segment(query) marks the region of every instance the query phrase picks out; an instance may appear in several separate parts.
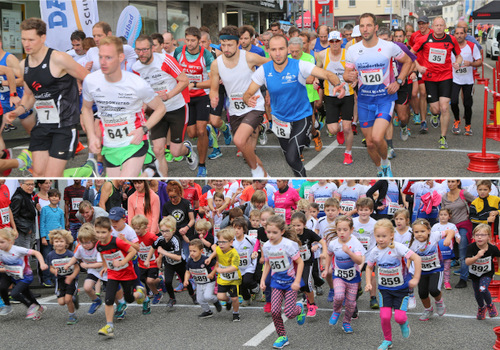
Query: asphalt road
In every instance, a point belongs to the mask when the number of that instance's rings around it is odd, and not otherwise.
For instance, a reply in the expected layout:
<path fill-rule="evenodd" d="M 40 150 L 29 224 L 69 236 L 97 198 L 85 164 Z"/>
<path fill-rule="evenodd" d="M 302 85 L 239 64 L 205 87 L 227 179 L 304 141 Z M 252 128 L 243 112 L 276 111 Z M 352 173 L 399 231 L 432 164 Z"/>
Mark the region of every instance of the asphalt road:
<path fill-rule="evenodd" d="M 0 318 L 1 339 L 0 349 L 86 349 L 191 349 L 195 350 L 208 349 L 226 350 L 241 349 L 270 349 L 277 336 L 270 318 L 262 312 L 263 303 L 258 302 L 249 307 L 241 308 L 241 322 L 233 324 L 231 314 L 224 310 L 212 318 L 199 320 L 197 315 L 201 313 L 201 307 L 193 305 L 186 292 L 177 293 L 178 303 L 171 312 L 165 308 L 166 298 L 152 308 L 152 314 L 145 316 L 141 313 L 142 307 L 135 304 L 130 305 L 125 320 L 115 322 L 115 339 L 107 339 L 97 334 L 98 330 L 105 325 L 104 306 L 93 315 L 88 315 L 89 299 L 85 294 L 81 293 L 81 306 L 77 313 L 80 322 L 72 326 L 65 325 L 68 317 L 66 307 L 58 306 L 52 289 L 34 289 L 43 294 L 39 300 L 48 308 L 40 321 L 24 320 L 26 309 L 23 305 L 15 305 L 13 314 Z M 443 317 L 436 316 L 427 322 L 418 321 L 418 317 L 423 310 L 421 302 L 417 299 L 417 308 L 408 313 L 411 330 L 411 338 L 404 340 L 397 324 L 393 320 L 393 349 L 453 350 L 457 349 L 491 349 L 497 339 L 492 328 L 500 325 L 500 318 L 481 321 L 475 319 L 477 308 L 470 282 L 466 289 L 455 289 L 443 292 L 448 313 Z M 329 326 L 328 321 L 332 311 L 325 295 L 316 298 L 320 308 L 316 317 L 307 319 L 305 325 L 299 327 L 295 320 L 286 320 L 285 325 L 290 341 L 289 349 L 376 349 L 383 340 L 378 310 L 369 309 L 369 298 L 366 293 L 357 301 L 360 312 L 359 319 L 352 321 L 353 334 L 343 334 L 340 323 L 336 326 Z M 452 286 L 458 281 L 458 277 L 452 275 Z"/>
<path fill-rule="evenodd" d="M 396 157 L 392 162 L 394 177 L 474 177 L 491 175 L 467 171 L 469 162 L 468 153 L 481 151 L 482 137 L 484 88 L 481 84 L 475 86 L 472 126 L 474 135 L 470 137 L 451 134 L 451 122 L 448 137 L 449 150 L 438 149 L 439 130 L 429 125 L 429 133 L 425 135 L 418 134 L 419 126 L 409 123 L 412 135 L 405 143 L 399 137 L 399 128 L 395 128 L 394 145 Z M 324 144 L 322 152 L 316 152 L 313 147 L 305 150 L 304 155 L 308 177 L 376 177 L 376 170 L 361 142 L 362 138 L 361 133 L 354 137 L 353 164 L 348 166 L 342 165 L 344 146 L 339 146 L 336 140 L 327 136 L 326 128 L 322 128 L 321 135 Z M 238 178 L 251 176 L 250 170 L 242 158 L 236 157 L 237 148 L 232 144 L 226 147 L 222 134 L 219 139 L 223 156 L 215 160 L 206 160 L 208 177 Z M 269 134 L 269 141 L 265 146 L 257 145 L 257 153 L 271 177 L 292 177 L 293 173 L 286 163 L 275 135 Z M 8 148 L 13 148 L 15 156 L 29 144 L 26 134 L 17 120 L 18 130 L 3 134 Z M 169 163 L 169 177 L 195 177 L 197 173 L 189 170 L 186 163 L 183 161 L 179 163 Z M 68 163 L 68 168 L 78 167 L 84 164 L 87 158 L 87 150 L 84 150 Z M 488 153 L 500 154 L 500 142 L 488 139 L 486 145 Z M 10 176 L 16 177 L 29 176 L 15 169 Z M 485 65 L 485 76 L 491 78 L 492 70 Z M 484 61 L 494 68 L 495 63 L 488 58 Z M 491 96 L 487 107 L 491 109 L 493 105 Z M 87 139 L 81 138 L 84 145 Z"/>

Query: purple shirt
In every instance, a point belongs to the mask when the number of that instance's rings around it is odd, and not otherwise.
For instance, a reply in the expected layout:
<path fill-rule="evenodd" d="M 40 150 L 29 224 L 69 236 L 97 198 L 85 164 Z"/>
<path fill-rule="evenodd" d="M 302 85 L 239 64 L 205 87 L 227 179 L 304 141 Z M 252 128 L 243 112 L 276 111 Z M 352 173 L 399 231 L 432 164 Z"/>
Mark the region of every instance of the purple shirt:
<path fill-rule="evenodd" d="M 166 189 L 167 185 L 165 182 L 161 181 L 159 181 L 158 184 L 158 193 L 157 193 L 160 199 L 160 208 L 163 208 L 164 204 L 169 201 L 169 198 Z M 162 214 L 160 210 L 160 216 L 162 219 Z"/>
<path fill-rule="evenodd" d="M 397 45 L 405 52 L 405 54 L 409 56 L 413 63 L 416 59 L 416 55 L 411 52 L 407 47 L 405 44 L 398 42 L 393 42 Z M 400 73 L 402 68 L 403 64 L 398 61 L 396 61 L 396 65 L 397 67 L 398 73 Z"/>

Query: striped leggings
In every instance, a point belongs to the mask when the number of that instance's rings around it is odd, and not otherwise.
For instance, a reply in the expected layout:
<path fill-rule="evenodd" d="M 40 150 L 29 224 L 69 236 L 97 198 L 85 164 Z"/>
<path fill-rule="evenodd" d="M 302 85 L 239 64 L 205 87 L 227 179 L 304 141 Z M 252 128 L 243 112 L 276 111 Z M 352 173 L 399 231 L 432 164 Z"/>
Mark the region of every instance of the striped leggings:
<path fill-rule="evenodd" d="M 292 290 L 285 290 L 273 288 L 271 295 L 271 313 L 272 317 L 278 336 L 286 336 L 286 333 L 281 315 L 281 310 L 283 299 L 285 300 L 284 312 L 286 316 L 290 319 L 294 318 L 300 314 L 301 310 L 300 306 L 296 306 L 297 292 Z"/>
<path fill-rule="evenodd" d="M 341 313 L 342 305 L 345 299 L 345 311 L 343 321 L 345 323 L 351 323 L 351 318 L 356 306 L 356 299 L 358 287 L 358 283 L 349 283 L 340 278 L 335 278 L 333 279 L 335 293 L 334 295 L 333 308 L 334 312 Z"/>
<path fill-rule="evenodd" d="M 445 283 L 449 283 L 450 281 L 450 277 L 451 263 L 451 259 L 447 259 L 445 260 L 444 261 L 444 281 Z"/>

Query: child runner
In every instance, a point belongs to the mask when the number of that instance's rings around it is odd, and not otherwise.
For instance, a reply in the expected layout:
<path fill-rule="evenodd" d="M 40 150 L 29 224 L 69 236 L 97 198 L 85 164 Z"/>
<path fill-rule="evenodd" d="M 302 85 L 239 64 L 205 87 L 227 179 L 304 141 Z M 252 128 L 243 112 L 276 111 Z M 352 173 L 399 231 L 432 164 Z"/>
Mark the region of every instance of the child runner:
<path fill-rule="evenodd" d="M 351 216 L 351 217 L 356 214 L 356 203 L 359 198 L 366 196 L 366 190 L 365 186 L 359 184 L 354 180 L 346 180 L 335 192 L 334 197 L 338 199 L 340 203 L 341 211 L 340 209 L 341 214 Z"/>
<path fill-rule="evenodd" d="M 455 231 L 451 230 L 437 231 L 431 232 L 431 227 L 429 223 L 426 219 L 417 219 L 412 226 L 413 236 L 409 248 L 420 256 L 421 260 L 421 277 L 418 286 L 419 296 L 425 308 L 425 310 L 419 318 L 422 321 L 428 321 L 433 314 L 433 309 L 429 294 L 436 300 L 436 311 L 439 316 L 443 316 L 446 311 L 441 291 L 444 265 L 442 256 L 439 247 L 439 241 L 445 237 L 444 246 L 450 247 L 452 239 L 455 235 Z"/>
<path fill-rule="evenodd" d="M 296 317 L 298 325 L 304 325 L 306 318 L 306 312 L 303 302 L 296 302 L 298 292 L 301 286 L 301 278 L 304 266 L 300 253 L 299 247 L 300 241 L 294 233 L 286 230 L 285 220 L 280 215 L 275 215 L 267 218 L 266 231 L 269 240 L 263 245 L 262 250 L 265 261 L 264 269 L 260 284 L 262 290 L 266 290 L 266 277 L 271 273 L 271 281 L 270 286 L 272 290 L 272 295 L 271 310 L 273 322 L 279 337 L 273 345 L 274 348 L 281 349 L 289 343 L 284 326 L 281 314 L 283 300 L 285 300 L 284 313 L 290 319 Z"/>
<path fill-rule="evenodd" d="M 484 321 L 487 309 L 490 317 L 494 317 L 498 316 L 498 312 L 493 302 L 488 288 L 494 274 L 493 257 L 500 257 L 500 250 L 495 246 L 490 243 L 492 235 L 490 226 L 485 224 L 480 224 L 473 230 L 473 237 L 476 241 L 467 247 L 467 257 L 465 261 L 469 268 L 469 275 L 472 281 L 474 293 L 478 306 L 478 312 L 476 318 Z"/>
<path fill-rule="evenodd" d="M 302 280 L 305 284 L 300 290 L 305 293 L 307 300 L 307 317 L 315 317 L 318 307 L 315 302 L 314 293 L 313 266 L 315 262 L 314 254 L 321 245 L 323 254 L 319 255 L 323 262 L 327 259 L 326 252 L 327 247 L 325 241 L 314 232 L 306 228 L 305 229 L 306 217 L 302 212 L 297 212 L 291 215 L 291 225 L 301 242 L 300 249 L 300 256 L 304 263 L 304 267 L 302 275 Z"/>
<path fill-rule="evenodd" d="M 90 223 L 84 223 L 78 231 L 78 238 L 79 244 L 72 258 L 64 267 L 65 270 L 68 270 L 79 261 L 79 267 L 87 270 L 87 275 L 84 282 L 84 290 L 87 294 L 92 302 L 88 312 L 90 314 L 94 314 L 102 304 L 102 300 L 97 295 L 94 289 L 98 281 L 101 280 L 105 283 L 107 280 L 107 276 L 101 276 L 100 271 L 103 265 L 97 250 L 97 240 L 94 226 Z"/>
<path fill-rule="evenodd" d="M 497 234 L 496 229 L 498 226 L 498 221 L 500 205 L 500 197 L 494 196 L 490 194 L 492 188 L 492 184 L 490 180 L 479 180 L 477 183 L 477 187 L 478 197 L 471 203 L 469 216 L 474 228 L 481 223 L 486 224 L 494 222 L 494 230 L 493 235 Z"/>
<path fill-rule="evenodd" d="M 345 304 L 345 312 L 342 327 L 345 333 L 353 333 L 351 325 L 351 319 L 356 307 L 356 298 L 358 289 L 358 285 L 361 281 L 360 265 L 364 265 L 364 256 L 366 251 L 362 244 L 352 235 L 354 228 L 352 219 L 347 216 L 338 216 L 335 222 L 337 237 L 328 243 L 328 255 L 325 265 L 326 267 L 321 276 L 325 277 L 329 271 L 332 261 L 332 256 L 334 256 L 333 265 L 333 277 L 335 293 L 333 307 L 333 312 L 329 321 L 330 325 L 336 325 L 338 321 L 344 302 Z"/>
<path fill-rule="evenodd" d="M 257 240 L 254 238 L 250 237 L 246 234 L 247 230 L 247 223 L 246 219 L 242 217 L 234 218 L 232 225 L 235 232 L 235 238 L 233 242 L 233 246 L 237 251 L 240 257 L 239 267 L 242 277 L 242 282 L 240 288 L 240 293 L 243 299 L 241 306 L 243 307 L 250 306 L 251 302 L 251 294 L 256 295 L 256 299 L 260 300 L 262 297 L 262 293 L 255 279 L 255 271 L 257 263 L 256 259 L 250 258 Z"/>
<path fill-rule="evenodd" d="M 384 335 L 384 340 L 377 350 L 386 350 L 392 347 L 392 332 L 391 327 L 392 309 L 394 309 L 394 318 L 401 328 L 403 338 L 408 338 L 410 335 L 410 328 L 406 313 L 407 309 L 409 288 L 415 288 L 420 278 L 421 270 L 421 260 L 419 256 L 408 248 L 401 244 L 394 241 L 394 227 L 389 219 L 380 219 L 375 225 L 374 230 L 374 234 L 376 242 L 376 247 L 367 254 L 366 283 L 365 290 L 370 292 L 373 287 L 371 283 L 371 276 L 374 264 L 378 264 L 378 283 L 380 306 L 380 314 L 382 330 Z M 415 269 L 413 277 L 409 274 L 405 259 L 414 263 Z"/>
<path fill-rule="evenodd" d="M 175 273 L 177 273 L 183 284 L 186 271 L 186 264 L 181 255 L 181 246 L 180 239 L 175 235 L 177 220 L 172 216 L 167 216 L 162 219 L 159 225 L 161 234 L 152 245 L 144 262 L 144 267 L 149 268 L 151 259 L 156 250 L 162 255 L 163 259 L 158 258 L 157 263 L 161 265 L 161 260 L 163 260 L 165 285 L 170 298 L 166 306 L 171 309 L 176 303 L 176 298 L 172 284 Z M 195 304 L 196 304 L 196 297 L 192 286 L 190 283 L 187 287 L 189 294 Z"/>
<path fill-rule="evenodd" d="M 47 263 L 50 267 L 50 271 L 56 278 L 56 287 L 55 292 L 60 306 L 67 305 L 69 317 L 66 325 L 75 325 L 78 321 L 75 311 L 79 306 L 77 296 L 78 292 L 77 288 L 78 278 L 78 274 L 81 268 L 78 264 L 69 266 L 69 269 L 65 269 L 65 265 L 69 263 L 74 254 L 68 249 L 73 243 L 73 238 L 71 232 L 65 230 L 60 229 L 52 230 L 49 234 L 50 244 L 55 248 L 47 255 Z"/>
<path fill-rule="evenodd" d="M 200 219 L 195 222 L 195 231 L 197 232 L 198 238 L 202 241 L 203 245 L 203 249 L 202 254 L 207 256 L 212 253 L 211 248 L 214 243 L 214 238 L 212 228 L 212 224 L 208 220 L 204 219 Z"/>
<path fill-rule="evenodd" d="M 131 261 L 137 252 L 133 247 L 120 239 L 111 235 L 112 231 L 111 220 L 106 217 L 98 217 L 95 222 L 95 226 L 96 236 L 98 240 L 97 246 L 97 250 L 101 255 L 103 263 L 103 268 L 101 271 L 101 276 L 108 272 L 108 280 L 106 288 L 105 307 L 106 320 L 107 324 L 99 330 L 98 334 L 114 338 L 113 305 L 120 284 L 123 291 L 125 302 L 131 303 L 135 300 L 138 304 L 142 304 L 147 297 L 145 288 L 136 284 L 137 278 L 133 265 Z M 128 305 L 121 301 L 117 308 L 117 311 L 124 312 Z"/>
<path fill-rule="evenodd" d="M 319 204 L 315 203 L 310 203 L 307 215 L 308 215 L 308 221 L 307 219 L 306 227 L 311 230 L 316 231 L 318 222 L 319 208 Z"/>
<path fill-rule="evenodd" d="M 10 293 L 13 299 L 21 302 L 28 308 L 26 318 L 28 319 L 39 320 L 46 307 L 39 304 L 29 289 L 29 285 L 33 282 L 33 273 L 30 267 L 29 260 L 29 255 L 34 255 L 38 261 L 42 270 L 47 270 L 48 266 L 45 263 L 42 255 L 38 251 L 13 245 L 17 235 L 11 228 L 6 227 L 0 230 L 0 295 L 5 305 L 0 311 L 1 316 L 9 315 L 12 311 L 12 307 L 9 297 L 9 288 L 13 283 L 14 286 Z"/>
<path fill-rule="evenodd" d="M 459 245 L 461 238 L 458 229 L 455 224 L 448 221 L 451 219 L 452 214 L 451 210 L 447 208 L 443 208 L 439 210 L 439 222 L 432 226 L 431 232 L 442 232 L 446 230 L 453 230 L 455 233 L 455 239 Z M 455 257 L 453 250 L 453 239 L 451 244 L 449 247 L 444 245 L 444 239 L 439 240 L 439 246 L 443 260 L 444 264 L 443 276 L 444 278 L 444 285 L 445 289 L 450 290 L 452 289 L 450 282 L 450 278 L 451 262 Z"/>
<path fill-rule="evenodd" d="M 131 225 L 137 235 L 139 241 L 138 262 L 141 282 L 145 285 L 148 292 L 151 291 L 153 294 L 152 304 L 158 304 L 162 298 L 162 293 L 157 289 L 160 282 L 159 275 L 159 269 L 156 260 L 158 257 L 156 253 L 150 258 L 148 267 L 145 266 L 145 262 L 148 256 L 148 254 L 152 246 L 158 237 L 151 232 L 148 232 L 149 221 L 144 215 L 138 214 L 133 217 L 131 221 Z M 152 313 L 149 300 L 146 300 L 143 305 L 143 313 L 144 315 Z"/>
<path fill-rule="evenodd" d="M 186 288 L 190 284 L 189 279 L 192 278 L 197 285 L 196 292 L 197 301 L 200 305 L 203 311 L 198 317 L 201 318 L 208 318 L 213 316 L 213 312 L 210 310 L 209 303 L 213 303 L 217 311 L 221 313 L 222 307 L 216 295 L 214 295 L 215 283 L 215 261 L 211 261 L 208 265 L 205 262 L 207 256 L 203 254 L 204 246 L 203 242 L 199 239 L 194 239 L 190 241 L 189 246 L 190 257 L 187 261 L 186 266 L 186 271 L 184 279 L 184 285 Z"/>
<path fill-rule="evenodd" d="M 332 198 L 337 188 L 336 184 L 332 182 L 327 182 L 327 180 L 320 180 L 310 188 L 309 196 L 308 200 L 312 203 L 317 203 L 319 206 L 319 212 L 318 217 L 320 218 L 325 215 L 324 210 L 324 203 L 328 198 Z"/>
<path fill-rule="evenodd" d="M 261 210 L 257 209 L 252 209 L 249 214 L 249 220 L 250 224 L 248 228 L 248 236 L 254 238 L 254 239 L 258 239 L 258 230 L 260 227 L 260 218 Z"/>

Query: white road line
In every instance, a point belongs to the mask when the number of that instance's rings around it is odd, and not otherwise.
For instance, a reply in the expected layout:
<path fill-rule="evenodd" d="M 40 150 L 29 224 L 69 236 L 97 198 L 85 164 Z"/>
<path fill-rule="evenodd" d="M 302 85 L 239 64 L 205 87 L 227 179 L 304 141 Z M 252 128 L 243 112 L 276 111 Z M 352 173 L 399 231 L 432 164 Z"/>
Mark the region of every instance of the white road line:
<path fill-rule="evenodd" d="M 44 304 L 52 304 L 51 301 L 53 301 L 57 300 L 57 296 L 53 295 L 50 296 L 38 299 L 37 300 L 39 303 Z M 58 305 L 58 303 L 53 303 L 56 304 Z"/>
<path fill-rule="evenodd" d="M 305 169 L 308 171 L 312 170 L 315 167 L 335 149 L 339 147 L 338 141 L 334 140 L 331 144 L 323 148 L 323 150 L 316 156 L 305 165 Z"/>
<path fill-rule="evenodd" d="M 261 331 L 245 343 L 244 342 L 243 346 L 250 346 L 255 347 L 259 345 L 268 337 L 273 333 L 275 332 L 275 328 L 274 323 L 271 323 Z M 285 322 L 289 319 L 283 314 L 282 313 L 283 322 Z"/>
<path fill-rule="evenodd" d="M 487 63 L 483 63 L 484 65 L 485 66 L 486 66 L 491 69 L 493 70 L 493 67 L 491 66 Z"/>

